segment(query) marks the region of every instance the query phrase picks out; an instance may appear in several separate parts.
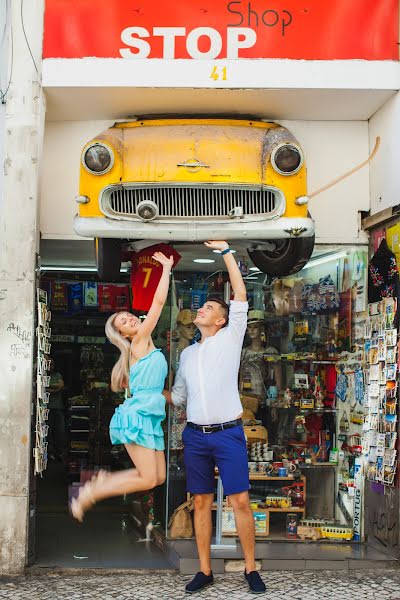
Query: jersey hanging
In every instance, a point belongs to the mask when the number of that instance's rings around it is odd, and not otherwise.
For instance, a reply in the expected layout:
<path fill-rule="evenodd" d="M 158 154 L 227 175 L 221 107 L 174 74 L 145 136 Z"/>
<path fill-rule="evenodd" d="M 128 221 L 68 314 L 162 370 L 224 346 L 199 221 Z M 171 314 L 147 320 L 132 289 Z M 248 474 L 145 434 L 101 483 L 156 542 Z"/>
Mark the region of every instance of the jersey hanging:
<path fill-rule="evenodd" d="M 161 252 L 168 257 L 173 256 L 174 261 L 173 268 L 177 265 L 181 257 L 181 255 L 168 245 L 164 244 L 158 244 L 147 248 L 139 252 L 133 254 L 131 259 L 132 263 L 131 286 L 133 299 L 132 306 L 133 310 L 147 311 L 150 309 L 154 295 L 161 277 L 163 269 L 162 265 L 151 257 L 156 252 Z"/>

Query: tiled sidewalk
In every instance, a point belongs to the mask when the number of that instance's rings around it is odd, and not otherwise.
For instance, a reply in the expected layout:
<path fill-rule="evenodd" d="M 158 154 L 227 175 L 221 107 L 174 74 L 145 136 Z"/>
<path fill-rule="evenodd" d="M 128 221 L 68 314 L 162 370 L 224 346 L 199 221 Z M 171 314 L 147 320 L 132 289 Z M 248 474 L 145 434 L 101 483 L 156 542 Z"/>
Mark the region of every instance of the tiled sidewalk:
<path fill-rule="evenodd" d="M 191 578 L 171 573 L 134 574 L 96 575 L 91 570 L 91 574 L 68 575 L 54 574 L 0 579 L 0 599 L 15 600 L 179 600 L 190 596 L 184 592 L 185 583 Z M 266 572 L 262 574 L 268 588 L 267 594 L 259 596 L 268 600 L 327 600 L 331 599 L 346 600 L 363 600 L 382 599 L 400 600 L 400 569 L 381 569 L 345 572 L 322 571 L 292 572 Z M 254 597 L 248 591 L 242 575 L 238 574 L 216 575 L 214 586 L 197 595 L 198 598 L 225 600 L 241 600 Z"/>

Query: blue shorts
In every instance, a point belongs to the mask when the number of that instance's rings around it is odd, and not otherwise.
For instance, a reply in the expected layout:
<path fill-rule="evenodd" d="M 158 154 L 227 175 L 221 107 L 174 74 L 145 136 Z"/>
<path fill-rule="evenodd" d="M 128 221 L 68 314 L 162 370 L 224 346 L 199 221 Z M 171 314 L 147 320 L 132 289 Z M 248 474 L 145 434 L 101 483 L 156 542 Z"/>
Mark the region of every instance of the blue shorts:
<path fill-rule="evenodd" d="M 246 440 L 242 424 L 231 428 L 211 433 L 205 433 L 201 431 L 186 427 L 182 437 L 184 444 L 184 458 L 186 473 L 187 491 L 193 494 L 207 494 L 214 493 L 215 485 L 214 469 L 217 465 L 220 474 L 225 494 L 230 495 L 246 491 L 250 489 Z"/>

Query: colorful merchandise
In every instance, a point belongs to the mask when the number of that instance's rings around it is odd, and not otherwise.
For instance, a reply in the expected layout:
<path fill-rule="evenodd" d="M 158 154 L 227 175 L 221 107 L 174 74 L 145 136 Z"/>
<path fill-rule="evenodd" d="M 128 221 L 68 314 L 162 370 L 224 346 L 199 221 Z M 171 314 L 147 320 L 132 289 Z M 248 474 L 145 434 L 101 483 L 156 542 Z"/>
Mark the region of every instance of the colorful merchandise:
<path fill-rule="evenodd" d="M 68 295 L 69 311 L 72 313 L 78 313 L 82 311 L 83 307 L 83 287 L 81 282 L 72 284 L 68 284 Z"/>
<path fill-rule="evenodd" d="M 66 283 L 53 281 L 51 285 L 51 307 L 54 312 L 66 312 L 68 309 L 68 288 Z"/>
<path fill-rule="evenodd" d="M 124 286 L 118 285 L 120 286 L 114 286 L 114 304 L 115 302 L 114 310 L 118 312 L 121 311 L 129 311 L 130 307 L 129 285 L 122 285 Z"/>
<path fill-rule="evenodd" d="M 397 298 L 384 298 L 381 302 L 369 304 L 368 315 L 365 331 L 365 361 L 367 390 L 363 423 L 362 452 L 366 459 L 366 474 L 368 479 L 386 485 L 394 485 L 397 468 L 397 406 L 398 402 L 397 361 L 397 329 L 393 327 L 393 317 L 397 309 Z"/>
<path fill-rule="evenodd" d="M 114 312 L 115 308 L 114 287 L 113 285 L 103 284 L 98 284 L 98 294 L 99 312 Z"/>
<path fill-rule="evenodd" d="M 336 312 L 340 306 L 340 300 L 338 291 L 330 275 L 321 278 L 317 284 L 306 284 L 303 289 L 302 298 L 304 312 L 317 313 L 325 313 Z"/>
<path fill-rule="evenodd" d="M 97 307 L 98 303 L 98 287 L 96 282 L 83 282 L 83 303 L 85 308 Z"/>
<path fill-rule="evenodd" d="M 398 299 L 400 295 L 400 283 L 395 254 L 389 248 L 385 239 L 383 239 L 377 251 L 372 258 L 369 264 L 368 281 L 368 299 L 369 303 L 376 303 L 383 299 L 392 297 Z M 398 313 L 397 313 L 396 327 L 398 323 Z"/>

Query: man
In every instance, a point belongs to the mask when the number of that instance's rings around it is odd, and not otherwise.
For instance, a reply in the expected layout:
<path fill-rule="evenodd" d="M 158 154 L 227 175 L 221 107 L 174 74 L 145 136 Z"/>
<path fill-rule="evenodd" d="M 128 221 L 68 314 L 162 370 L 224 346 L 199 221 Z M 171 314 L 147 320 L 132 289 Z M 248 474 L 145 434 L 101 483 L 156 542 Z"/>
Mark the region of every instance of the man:
<path fill-rule="evenodd" d="M 200 571 L 186 587 L 186 592 L 194 593 L 213 583 L 213 575 L 211 569 L 211 544 L 212 526 L 211 511 L 214 498 L 214 467 L 218 467 L 224 488 L 235 514 L 236 524 L 245 558 L 245 577 L 252 593 L 263 593 L 266 588 L 255 568 L 255 535 L 253 514 L 249 502 L 249 478 L 246 443 L 241 419 L 242 409 L 238 389 L 238 375 L 242 345 L 247 325 L 248 306 L 244 281 L 228 244 L 224 241 L 214 241 L 204 243 L 210 249 L 220 251 L 227 269 L 234 295 L 229 307 L 218 298 L 209 298 L 199 310 L 194 321 L 201 334 L 200 342 L 186 348 L 181 354 L 179 367 L 170 399 L 175 406 L 186 404 L 188 422 L 183 434 L 185 465 L 188 491 L 194 495 L 196 540 L 200 563 Z"/>
<path fill-rule="evenodd" d="M 61 461 L 63 457 L 65 438 L 65 428 L 64 405 L 62 395 L 62 391 L 64 387 L 64 382 L 61 374 L 55 370 L 54 361 L 51 357 L 49 370 L 50 380 L 50 384 L 48 390 L 50 394 L 48 403 L 49 413 L 48 423 L 49 427 L 48 438 L 48 446 L 49 458 L 53 460 L 57 459 Z"/>

